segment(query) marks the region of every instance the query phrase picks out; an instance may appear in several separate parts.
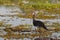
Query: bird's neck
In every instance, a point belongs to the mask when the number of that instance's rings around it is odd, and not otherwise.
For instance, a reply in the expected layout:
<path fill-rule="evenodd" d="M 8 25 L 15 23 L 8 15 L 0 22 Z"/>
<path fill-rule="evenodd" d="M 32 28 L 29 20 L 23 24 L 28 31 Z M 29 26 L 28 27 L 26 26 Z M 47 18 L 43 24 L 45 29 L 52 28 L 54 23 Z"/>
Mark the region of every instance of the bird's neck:
<path fill-rule="evenodd" d="M 35 20 L 35 15 L 33 15 L 33 20 Z"/>

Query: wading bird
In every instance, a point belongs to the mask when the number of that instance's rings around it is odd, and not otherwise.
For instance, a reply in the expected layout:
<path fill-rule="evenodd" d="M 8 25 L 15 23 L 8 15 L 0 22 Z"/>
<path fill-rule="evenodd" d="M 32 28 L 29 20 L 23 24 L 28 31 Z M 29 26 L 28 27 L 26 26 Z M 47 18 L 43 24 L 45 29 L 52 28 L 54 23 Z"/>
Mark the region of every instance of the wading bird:
<path fill-rule="evenodd" d="M 35 18 L 36 14 L 37 13 L 33 12 L 33 25 L 39 28 L 41 27 L 47 30 L 48 30 L 42 21 L 36 20 Z"/>

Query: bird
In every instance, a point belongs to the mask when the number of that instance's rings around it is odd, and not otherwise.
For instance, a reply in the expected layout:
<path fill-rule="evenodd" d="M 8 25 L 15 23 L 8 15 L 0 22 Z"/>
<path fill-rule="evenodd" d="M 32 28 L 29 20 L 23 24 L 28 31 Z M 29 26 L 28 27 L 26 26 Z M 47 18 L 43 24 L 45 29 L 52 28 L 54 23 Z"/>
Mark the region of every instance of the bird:
<path fill-rule="evenodd" d="M 37 13 L 33 12 L 33 26 L 40 28 L 41 27 L 45 29 L 46 30 L 48 30 L 45 25 L 42 21 L 38 20 L 35 19 L 36 14 Z"/>

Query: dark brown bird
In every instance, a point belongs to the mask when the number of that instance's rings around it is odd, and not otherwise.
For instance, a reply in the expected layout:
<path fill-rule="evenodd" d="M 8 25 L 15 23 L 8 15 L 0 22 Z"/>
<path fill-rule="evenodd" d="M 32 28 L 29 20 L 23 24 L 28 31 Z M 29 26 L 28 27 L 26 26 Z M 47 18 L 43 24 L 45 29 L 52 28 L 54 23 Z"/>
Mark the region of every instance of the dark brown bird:
<path fill-rule="evenodd" d="M 35 18 L 36 14 L 34 12 L 33 15 L 33 24 L 35 27 L 39 27 L 40 28 L 41 27 L 47 30 L 48 30 L 42 21 L 36 20 Z"/>

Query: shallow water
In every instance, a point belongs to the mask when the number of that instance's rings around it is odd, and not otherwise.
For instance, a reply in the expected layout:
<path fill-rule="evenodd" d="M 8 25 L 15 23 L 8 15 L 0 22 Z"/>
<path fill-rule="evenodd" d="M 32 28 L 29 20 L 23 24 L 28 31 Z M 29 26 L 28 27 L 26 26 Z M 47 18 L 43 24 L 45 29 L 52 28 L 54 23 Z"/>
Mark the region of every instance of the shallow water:
<path fill-rule="evenodd" d="M 29 19 L 30 18 L 26 19 L 26 18 L 19 18 L 19 17 L 15 16 L 14 17 L 9 17 L 9 16 L 7 16 L 7 15 L 15 15 L 15 14 L 22 13 L 23 11 L 19 7 L 16 6 L 8 6 L 7 8 L 6 6 L 0 6 L 0 15 L 4 15 L 3 17 L 2 16 L 0 16 L 0 21 L 3 21 L 4 22 L 4 24 L 12 24 L 12 26 L 11 27 L 14 27 L 19 25 L 32 25 L 33 27 L 32 27 L 34 29 L 34 27 L 32 23 L 33 20 L 32 19 Z M 37 20 L 40 20 L 44 22 L 47 22 L 47 24 L 51 24 L 51 23 L 53 24 L 53 23 L 59 23 L 60 24 L 60 19 L 54 19 L 54 20 L 53 19 L 46 19 L 47 20 L 37 19 Z M 53 33 L 52 36 L 57 36 L 57 37 L 60 36 L 60 32 L 57 33 Z M 1 37 L 0 40 L 3 40 Z M 23 21 L 23 20 L 25 20 Z M 6 16 L 5 15 L 6 15 Z"/>

